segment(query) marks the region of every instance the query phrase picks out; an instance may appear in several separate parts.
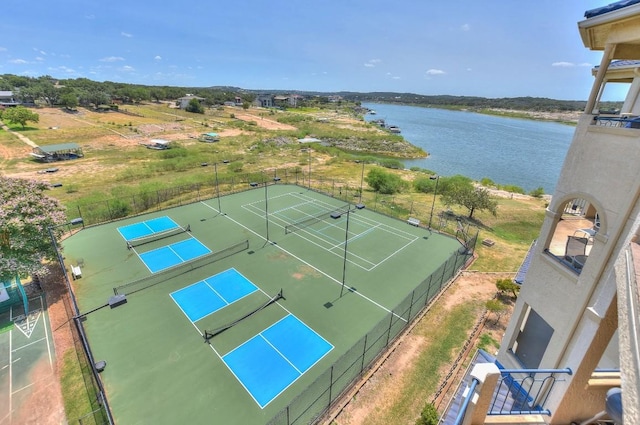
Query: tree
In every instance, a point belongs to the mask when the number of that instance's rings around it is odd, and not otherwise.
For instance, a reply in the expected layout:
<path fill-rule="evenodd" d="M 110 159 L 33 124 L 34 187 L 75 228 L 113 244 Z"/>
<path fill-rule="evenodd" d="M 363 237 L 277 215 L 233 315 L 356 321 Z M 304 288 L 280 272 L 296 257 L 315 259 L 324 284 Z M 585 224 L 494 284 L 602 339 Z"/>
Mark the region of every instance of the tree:
<path fill-rule="evenodd" d="M 161 87 L 152 87 L 150 90 L 150 96 L 154 99 L 156 103 L 159 103 L 161 99 L 162 100 L 166 99 L 166 91 Z"/>
<path fill-rule="evenodd" d="M 204 114 L 204 109 L 197 98 L 192 98 L 189 102 L 189 103 L 185 109 L 186 111 L 196 113 Z"/>
<path fill-rule="evenodd" d="M 395 174 L 389 173 L 379 168 L 374 168 L 369 171 L 365 180 L 369 186 L 373 188 L 377 192 L 384 194 L 392 194 L 400 192 L 407 184 L 400 177 Z"/>
<path fill-rule="evenodd" d="M 72 109 L 78 108 L 77 107 L 79 103 L 78 98 L 74 93 L 67 93 L 63 95 L 62 95 L 60 99 L 60 103 L 67 108 Z"/>
<path fill-rule="evenodd" d="M 457 205 L 465 207 L 469 210 L 468 218 L 472 218 L 473 214 L 476 210 L 488 210 L 493 216 L 497 216 L 497 201 L 491 197 L 487 189 L 479 187 L 475 187 L 471 184 L 453 184 L 444 191 L 442 193 L 442 200 L 446 206 Z"/>
<path fill-rule="evenodd" d="M 499 279 L 496 281 L 496 285 L 497 289 L 501 292 L 510 292 L 512 293 L 514 298 L 517 298 L 517 295 L 520 289 L 520 286 L 518 285 L 510 279 L 506 278 L 508 279 Z"/>
<path fill-rule="evenodd" d="M 17 107 L 8 108 L 3 112 L 2 117 L 5 121 L 16 123 L 21 125 L 23 129 L 28 121 L 37 122 L 39 121 L 39 115 L 26 108 L 22 106 L 15 106 Z"/>
<path fill-rule="evenodd" d="M 56 253 L 51 242 L 49 228 L 55 237 L 60 235 L 63 229 L 57 226 L 66 223 L 65 210 L 58 201 L 45 195 L 46 185 L 38 182 L 20 179 L 14 179 L 0 176 L 0 233 L 0 280 L 7 280 L 17 275 L 22 276 L 30 274 L 46 274 L 46 270 L 43 264 L 43 260 L 52 260 L 56 258 Z"/>
<path fill-rule="evenodd" d="M 495 324 L 497 324 L 499 321 L 503 312 L 506 310 L 506 307 L 500 300 L 496 299 L 491 299 L 486 302 L 486 307 L 488 311 L 495 314 L 496 316 Z"/>

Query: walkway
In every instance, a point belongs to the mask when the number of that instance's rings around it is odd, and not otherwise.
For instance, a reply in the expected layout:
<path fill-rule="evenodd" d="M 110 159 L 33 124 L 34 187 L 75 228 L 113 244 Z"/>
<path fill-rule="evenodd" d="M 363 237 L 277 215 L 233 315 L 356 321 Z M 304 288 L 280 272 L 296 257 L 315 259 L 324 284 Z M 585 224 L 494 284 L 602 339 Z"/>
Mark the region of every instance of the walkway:
<path fill-rule="evenodd" d="M 17 137 L 22 141 L 33 148 L 37 148 L 39 146 L 34 142 L 32 141 L 28 138 L 20 133 L 13 131 L 6 125 L 1 121 L 0 122 L 0 127 L 6 131 L 11 133 Z"/>

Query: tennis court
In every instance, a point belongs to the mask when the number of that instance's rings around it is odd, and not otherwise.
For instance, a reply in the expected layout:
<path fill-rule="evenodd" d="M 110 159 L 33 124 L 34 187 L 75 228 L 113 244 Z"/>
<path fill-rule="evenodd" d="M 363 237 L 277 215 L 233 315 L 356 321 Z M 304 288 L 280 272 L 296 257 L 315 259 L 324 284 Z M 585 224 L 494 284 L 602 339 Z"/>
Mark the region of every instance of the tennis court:
<path fill-rule="evenodd" d="M 88 312 L 83 323 L 95 359 L 108 363 L 101 375 L 114 418 L 120 423 L 210 423 L 213 417 L 223 423 L 306 423 L 314 418 L 419 312 L 468 257 L 457 240 L 371 211 L 365 205 L 352 204 L 293 185 L 276 184 L 84 229 L 62 242 L 67 264 L 83 261 L 82 278 L 72 282 L 81 312 Z M 114 308 L 105 308 L 114 293 L 126 296 L 126 303 Z"/>

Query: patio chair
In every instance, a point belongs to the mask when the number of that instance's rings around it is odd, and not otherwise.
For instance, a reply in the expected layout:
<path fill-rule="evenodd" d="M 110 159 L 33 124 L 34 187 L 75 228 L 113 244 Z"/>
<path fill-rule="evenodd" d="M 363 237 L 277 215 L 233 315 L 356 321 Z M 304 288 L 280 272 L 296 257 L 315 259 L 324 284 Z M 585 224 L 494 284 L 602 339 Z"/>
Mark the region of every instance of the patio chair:
<path fill-rule="evenodd" d="M 584 237 L 572 236 L 568 236 L 565 251 L 565 260 L 569 262 L 573 267 L 577 269 L 581 269 L 587 257 L 586 254 L 586 249 L 588 241 L 588 238 Z"/>

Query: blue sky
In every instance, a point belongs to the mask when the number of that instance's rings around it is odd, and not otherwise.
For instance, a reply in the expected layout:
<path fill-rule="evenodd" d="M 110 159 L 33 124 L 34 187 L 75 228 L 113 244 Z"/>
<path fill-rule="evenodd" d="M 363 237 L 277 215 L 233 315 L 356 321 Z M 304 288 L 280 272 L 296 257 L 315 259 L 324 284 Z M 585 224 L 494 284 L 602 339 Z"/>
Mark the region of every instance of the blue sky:
<path fill-rule="evenodd" d="M 290 0 L 182 1 L 117 0 L 105 1 L 81 0 L 2 0 L 3 25 L 0 40 L 0 73 L 34 76 L 49 75 L 58 78 L 84 77 L 94 80 L 191 87 L 226 85 L 250 89 L 273 89 L 334 92 L 339 91 L 384 91 L 493 97 L 531 96 L 583 100 L 587 98 L 593 80 L 589 69 L 600 62 L 601 52 L 589 52 L 582 44 L 577 27 L 586 10 L 612 3 L 604 0 L 468 0 L 446 1 L 412 0 L 335 0 L 295 2 Z"/>

